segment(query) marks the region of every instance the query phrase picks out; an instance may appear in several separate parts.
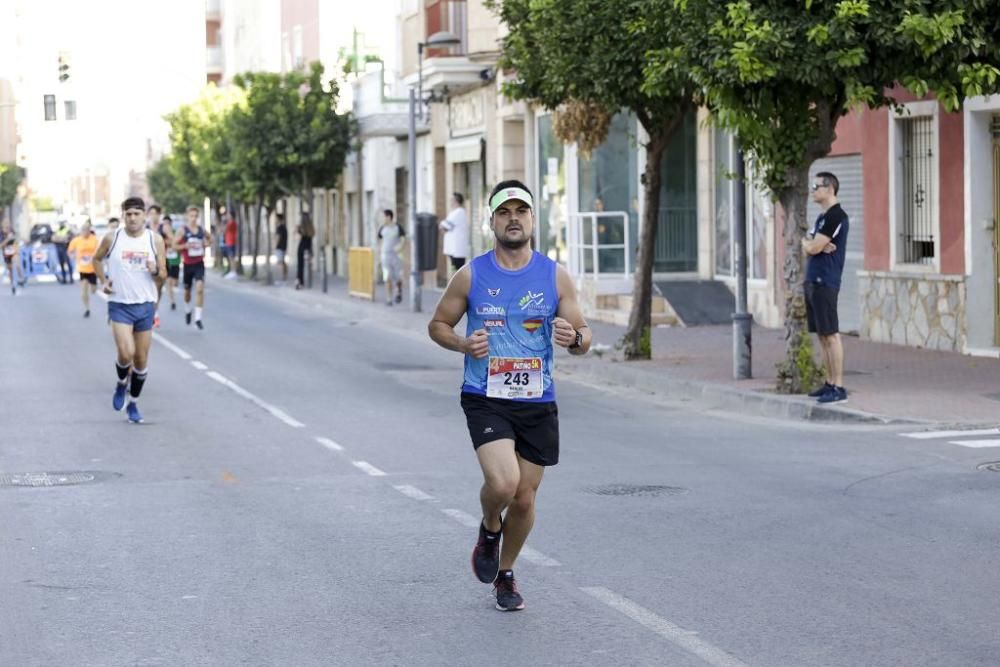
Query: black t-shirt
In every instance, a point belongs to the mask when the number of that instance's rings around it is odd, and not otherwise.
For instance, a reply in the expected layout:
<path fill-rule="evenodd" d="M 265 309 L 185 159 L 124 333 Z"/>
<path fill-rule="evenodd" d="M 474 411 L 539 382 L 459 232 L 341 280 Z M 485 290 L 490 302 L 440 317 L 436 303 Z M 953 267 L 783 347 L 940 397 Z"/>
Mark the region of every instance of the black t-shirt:
<path fill-rule="evenodd" d="M 811 236 L 822 234 L 830 238 L 837 247 L 836 251 L 830 254 L 821 252 L 807 258 L 806 282 L 839 289 L 845 262 L 849 227 L 849 220 L 847 215 L 838 203 L 819 215 L 811 231 Z"/>
<path fill-rule="evenodd" d="M 276 243 L 276 250 L 287 251 L 288 232 L 285 223 L 280 223 L 276 229 L 277 242 Z"/>

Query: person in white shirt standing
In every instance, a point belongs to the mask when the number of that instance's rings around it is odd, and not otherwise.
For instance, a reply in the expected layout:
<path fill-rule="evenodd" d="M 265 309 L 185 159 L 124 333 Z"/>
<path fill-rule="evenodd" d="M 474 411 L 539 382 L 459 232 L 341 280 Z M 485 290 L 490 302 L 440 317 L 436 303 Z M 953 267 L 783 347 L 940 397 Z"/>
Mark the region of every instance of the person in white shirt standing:
<path fill-rule="evenodd" d="M 468 215 L 464 207 L 464 196 L 457 192 L 452 195 L 451 204 L 452 208 L 449 214 L 438 226 L 445 232 L 443 242 L 443 251 L 450 259 L 453 272 L 459 270 L 464 266 L 470 248 Z"/>
<path fill-rule="evenodd" d="M 113 396 L 113 407 L 118 412 L 126 406 L 126 392 L 130 395 L 127 407 L 128 421 L 140 424 L 143 420 L 136 403 L 147 377 L 148 361 L 157 296 L 157 287 L 166 277 L 165 245 L 162 237 L 145 226 L 146 210 L 144 200 L 131 196 L 122 203 L 124 226 L 107 234 L 101 242 L 93 259 L 94 270 L 108 299 L 108 313 L 117 350 L 116 370 L 118 379 Z M 106 279 L 103 264 L 105 258 L 108 264 Z"/>

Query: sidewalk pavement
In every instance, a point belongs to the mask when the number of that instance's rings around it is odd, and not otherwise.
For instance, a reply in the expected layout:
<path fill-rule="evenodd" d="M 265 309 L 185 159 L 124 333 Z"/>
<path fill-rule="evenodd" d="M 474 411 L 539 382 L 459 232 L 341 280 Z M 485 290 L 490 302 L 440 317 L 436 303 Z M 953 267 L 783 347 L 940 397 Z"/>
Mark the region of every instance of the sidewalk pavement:
<path fill-rule="evenodd" d="M 575 357 L 559 350 L 556 359 L 556 374 L 595 385 L 620 385 L 679 401 L 693 401 L 704 407 L 767 417 L 862 423 L 904 423 L 964 426 L 1000 426 L 1000 360 L 879 343 L 844 335 L 845 361 L 845 384 L 849 393 L 849 403 L 823 406 L 806 397 L 781 395 L 775 392 L 777 363 L 784 357 L 783 331 L 753 326 L 753 380 L 733 380 L 732 326 L 728 325 L 685 328 L 657 327 L 652 332 L 653 360 L 625 362 L 616 347 L 626 328 L 599 322 L 591 322 L 595 343 L 610 347 L 602 353 Z M 423 333 L 441 292 L 424 285 L 421 313 L 411 312 L 408 296 L 401 305 L 386 306 L 379 296 L 374 303 L 348 296 L 346 280 L 331 275 L 325 295 L 315 283 L 313 288 L 297 291 L 289 286 L 267 287 L 247 281 L 212 281 L 221 286 L 265 292 L 277 298 L 319 307 L 329 306 L 353 318 L 385 322 Z"/>

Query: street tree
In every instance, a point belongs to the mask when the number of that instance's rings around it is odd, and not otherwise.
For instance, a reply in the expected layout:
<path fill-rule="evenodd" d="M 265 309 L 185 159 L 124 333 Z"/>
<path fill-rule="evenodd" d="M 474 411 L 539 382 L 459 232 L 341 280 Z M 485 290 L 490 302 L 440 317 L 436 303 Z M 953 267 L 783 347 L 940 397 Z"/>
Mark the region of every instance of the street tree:
<path fill-rule="evenodd" d="M 576 142 L 584 154 L 604 141 L 612 115 L 621 112 L 633 112 L 645 132 L 644 207 L 634 284 L 632 308 L 622 346 L 626 359 L 650 358 L 652 271 L 659 213 L 663 154 L 688 113 L 696 107 L 696 89 L 683 68 L 662 69 L 655 86 L 644 86 L 643 68 L 650 48 L 682 48 L 686 35 L 681 21 L 669 19 L 680 15 L 668 2 L 657 9 L 666 15 L 657 23 L 655 34 L 642 20 L 652 8 L 648 0 L 494 0 L 488 3 L 510 30 L 503 43 L 500 67 L 514 71 L 514 78 L 503 90 L 513 98 L 526 100 L 556 112 L 556 133 L 566 143 Z"/>
<path fill-rule="evenodd" d="M 153 199 L 168 212 L 183 212 L 185 208 L 198 198 L 195 194 L 183 188 L 171 170 L 169 157 L 163 157 L 152 166 L 146 173 L 146 177 Z"/>
<path fill-rule="evenodd" d="M 687 33 L 688 47 L 681 49 L 669 39 L 650 51 L 646 66 L 644 91 L 670 89 L 679 71 L 689 72 L 705 93 L 706 102 L 719 124 L 736 132 L 744 148 L 752 154 L 764 180 L 783 209 L 786 359 L 779 365 L 778 391 L 798 394 L 819 379 L 806 326 L 803 280 L 804 258 L 800 243 L 807 230 L 808 170 L 813 161 L 830 153 L 838 120 L 852 108 L 896 106 L 900 85 L 919 98 L 934 95 L 947 110 L 957 110 L 965 97 L 990 93 L 997 89 L 1000 58 L 1000 14 L 993 0 L 900 1 L 896 0 L 771 0 L 767 2 L 690 0 L 651 0 L 651 7 L 639 19 L 636 26 L 644 35 L 668 32 L 679 10 L 683 23 L 700 27 Z"/>
<path fill-rule="evenodd" d="M 12 163 L 0 163 L 0 221 L 10 218 L 10 209 L 17 195 L 17 190 L 24 178 L 25 174 L 25 170 L 21 167 Z"/>

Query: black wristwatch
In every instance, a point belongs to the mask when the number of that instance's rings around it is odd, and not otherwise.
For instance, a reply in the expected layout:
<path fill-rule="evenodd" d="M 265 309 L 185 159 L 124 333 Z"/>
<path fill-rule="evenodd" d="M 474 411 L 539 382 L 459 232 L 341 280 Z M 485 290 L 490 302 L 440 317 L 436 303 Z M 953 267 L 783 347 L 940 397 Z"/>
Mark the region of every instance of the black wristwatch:
<path fill-rule="evenodd" d="M 569 345 L 567 349 L 572 349 L 581 348 L 583 341 L 583 333 L 579 330 L 575 330 L 575 337 L 574 342 Z"/>

